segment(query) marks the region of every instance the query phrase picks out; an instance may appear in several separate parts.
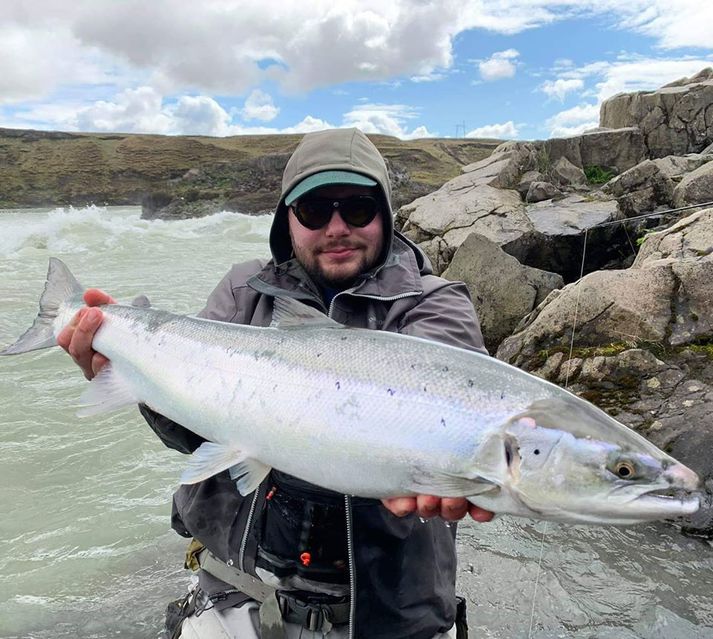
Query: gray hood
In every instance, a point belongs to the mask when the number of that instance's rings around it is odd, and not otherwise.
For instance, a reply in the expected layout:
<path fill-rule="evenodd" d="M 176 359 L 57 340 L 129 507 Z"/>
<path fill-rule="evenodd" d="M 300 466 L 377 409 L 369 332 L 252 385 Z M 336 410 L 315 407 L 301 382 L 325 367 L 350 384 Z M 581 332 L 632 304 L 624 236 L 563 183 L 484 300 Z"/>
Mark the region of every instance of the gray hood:
<path fill-rule="evenodd" d="M 390 183 L 385 162 L 379 151 L 363 132 L 355 128 L 333 129 L 306 134 L 301 141 L 290 158 L 283 173 L 282 188 L 270 234 L 270 247 L 275 264 L 282 264 L 292 257 L 292 248 L 288 230 L 287 209 L 284 202 L 286 195 L 302 180 L 316 173 L 329 170 L 343 170 L 355 172 L 369 177 L 376 181 L 384 196 L 387 208 L 384 215 L 385 251 L 377 267 L 386 262 L 389 256 L 394 233 Z"/>

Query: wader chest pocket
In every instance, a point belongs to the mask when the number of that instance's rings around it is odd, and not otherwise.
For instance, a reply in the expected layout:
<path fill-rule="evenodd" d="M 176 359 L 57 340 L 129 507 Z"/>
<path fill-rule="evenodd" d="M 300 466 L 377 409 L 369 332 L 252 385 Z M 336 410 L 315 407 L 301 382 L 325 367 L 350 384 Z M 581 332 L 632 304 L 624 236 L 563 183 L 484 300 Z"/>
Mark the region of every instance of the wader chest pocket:
<path fill-rule="evenodd" d="M 267 494 L 261 522 L 261 537 L 256 564 L 281 578 L 296 575 L 309 579 L 329 583 L 348 583 L 348 562 L 345 509 L 341 496 L 295 489 L 290 486 L 279 484 L 272 487 Z"/>

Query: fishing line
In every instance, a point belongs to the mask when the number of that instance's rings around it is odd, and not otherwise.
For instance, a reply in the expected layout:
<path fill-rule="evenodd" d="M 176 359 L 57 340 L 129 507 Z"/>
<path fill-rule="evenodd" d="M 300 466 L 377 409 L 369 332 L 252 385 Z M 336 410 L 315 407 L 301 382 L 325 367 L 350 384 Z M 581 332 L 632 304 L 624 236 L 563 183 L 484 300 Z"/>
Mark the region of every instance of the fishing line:
<path fill-rule="evenodd" d="M 651 212 L 618 220 L 612 220 L 596 224 L 584 229 L 582 256 L 579 279 L 576 284 L 577 290 L 570 342 L 569 353 L 565 377 L 564 388 L 568 388 L 570 372 L 572 364 L 574 343 L 578 311 L 582 289 L 581 283 L 584 275 L 584 271 L 589 228 L 602 227 L 617 224 L 622 224 L 631 248 L 636 252 L 630 238 L 625 225 L 628 222 L 656 216 L 663 216 L 669 214 L 713 205 L 713 201 L 704 203 L 674 208 L 663 211 Z M 535 612 L 536 596 L 542 571 L 542 562 L 547 531 L 547 523 L 545 520 L 540 543 L 540 551 L 532 601 L 531 615 L 527 639 L 531 639 Z"/>

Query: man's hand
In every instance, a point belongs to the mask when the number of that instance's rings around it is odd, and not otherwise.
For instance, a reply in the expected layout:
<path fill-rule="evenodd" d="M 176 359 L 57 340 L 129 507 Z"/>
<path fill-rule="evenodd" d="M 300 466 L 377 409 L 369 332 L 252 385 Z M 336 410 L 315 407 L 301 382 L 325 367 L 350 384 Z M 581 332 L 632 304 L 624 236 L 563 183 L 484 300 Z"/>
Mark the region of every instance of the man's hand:
<path fill-rule="evenodd" d="M 415 497 L 400 497 L 381 500 L 385 507 L 395 515 L 401 517 L 416 511 L 422 518 L 431 518 L 439 515 L 444 519 L 450 521 L 461 520 L 468 512 L 474 520 L 480 522 L 490 521 L 495 514 L 469 503 L 465 498 L 443 498 L 427 495 L 419 495 Z"/>
<path fill-rule="evenodd" d="M 57 338 L 58 345 L 64 349 L 81 369 L 85 377 L 90 380 L 108 363 L 108 359 L 92 349 L 93 338 L 103 319 L 103 314 L 100 309 L 92 308 L 100 305 L 117 303 L 112 297 L 98 289 L 88 289 L 84 294 L 84 300 L 87 306 L 76 313 L 70 322 L 60 333 Z"/>

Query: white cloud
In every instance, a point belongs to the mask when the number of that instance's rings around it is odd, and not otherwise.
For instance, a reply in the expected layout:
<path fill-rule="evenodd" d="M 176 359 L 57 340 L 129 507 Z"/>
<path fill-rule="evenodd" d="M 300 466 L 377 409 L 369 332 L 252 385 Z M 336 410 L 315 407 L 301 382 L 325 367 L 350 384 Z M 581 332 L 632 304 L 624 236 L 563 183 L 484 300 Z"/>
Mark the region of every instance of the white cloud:
<path fill-rule="evenodd" d="M 514 49 L 507 50 L 494 53 L 489 59 L 479 63 L 479 69 L 481 77 L 486 81 L 491 81 L 506 78 L 513 77 L 516 72 L 517 59 L 519 55 L 518 51 Z"/>
<path fill-rule="evenodd" d="M 259 89 L 255 89 L 250 94 L 246 100 L 241 113 L 244 119 L 251 120 L 255 119 L 267 122 L 273 120 L 279 113 L 279 108 L 274 105 L 272 97 L 265 92 Z"/>
<path fill-rule="evenodd" d="M 140 87 L 136 89 L 128 89 L 117 95 L 114 101 L 98 101 L 88 107 L 81 109 L 76 116 L 76 127 L 80 130 L 85 131 L 170 133 L 172 128 L 171 117 L 162 109 L 162 96 L 150 87 Z"/>
<path fill-rule="evenodd" d="M 578 78 L 566 79 L 560 78 L 554 81 L 546 81 L 538 88 L 550 98 L 557 98 L 562 102 L 568 93 L 582 89 L 584 85 L 583 80 Z"/>
<path fill-rule="evenodd" d="M 465 136 L 467 138 L 483 138 L 506 139 L 513 139 L 518 137 L 518 130 L 513 121 L 506 121 L 508 122 L 497 124 L 491 124 L 476 128 L 468 132 Z"/>
<path fill-rule="evenodd" d="M 589 105 L 579 105 L 561 112 L 547 120 L 547 124 L 550 129 L 550 137 L 565 137 L 579 134 L 587 130 L 597 127 L 599 123 L 599 105 L 587 104 Z"/>
<path fill-rule="evenodd" d="M 212 98 L 207 96 L 182 96 L 178 101 L 174 109 L 165 109 L 166 116 L 172 118 L 171 127 L 175 132 L 199 135 L 220 136 L 229 134 L 230 115 Z"/>
<path fill-rule="evenodd" d="M 406 121 L 418 117 L 418 111 L 412 107 L 406 105 L 396 104 L 389 105 L 383 104 L 360 104 L 344 115 L 343 125 L 349 127 L 354 126 L 367 133 L 375 133 L 394 136 L 403 139 L 410 139 L 420 137 L 434 137 L 433 133 L 429 132 L 426 127 L 420 126 L 410 132 L 405 126 Z"/>

